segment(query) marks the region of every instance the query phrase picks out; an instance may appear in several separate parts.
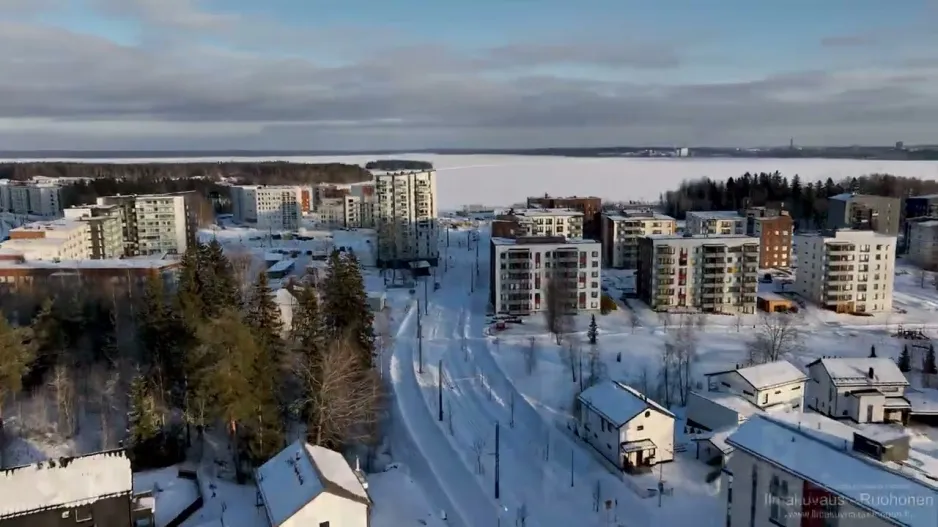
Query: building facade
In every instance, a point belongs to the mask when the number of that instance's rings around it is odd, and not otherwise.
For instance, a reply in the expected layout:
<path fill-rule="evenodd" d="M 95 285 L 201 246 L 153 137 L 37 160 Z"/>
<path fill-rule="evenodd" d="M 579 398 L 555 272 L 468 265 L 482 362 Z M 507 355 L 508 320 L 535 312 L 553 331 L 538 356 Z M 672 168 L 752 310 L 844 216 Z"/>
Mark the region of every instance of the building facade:
<path fill-rule="evenodd" d="M 875 313 L 892 311 L 896 237 L 871 231 L 855 230 L 836 230 L 794 236 L 794 250 L 797 262 L 794 287 L 800 296 L 822 307 L 839 312 Z"/>
<path fill-rule="evenodd" d="M 760 269 L 788 269 L 792 264 L 792 250 L 793 220 L 785 211 L 775 216 L 747 217 L 747 234 L 759 238 L 760 242 Z"/>
<path fill-rule="evenodd" d="M 695 235 L 707 235 L 714 236 L 737 235 L 746 234 L 747 219 L 735 211 L 688 211 L 685 217 L 685 231 L 690 234 Z"/>
<path fill-rule="evenodd" d="M 303 187 L 290 186 L 241 185 L 231 187 L 231 196 L 233 217 L 236 222 L 255 224 L 258 229 L 264 229 L 280 231 L 285 230 L 298 230 L 302 213 Z"/>
<path fill-rule="evenodd" d="M 376 202 L 374 215 L 377 232 L 377 266 L 383 268 L 404 268 L 412 262 L 427 261 L 432 266 L 436 266 L 439 258 L 438 243 L 438 221 L 436 187 L 436 175 L 434 171 L 379 173 L 375 175 L 375 190 Z"/>
<path fill-rule="evenodd" d="M 600 306 L 601 290 L 601 246 L 598 241 L 555 237 L 492 238 L 490 249 L 490 303 L 496 313 L 519 315 L 525 315 L 544 311 L 547 307 L 548 284 L 550 280 L 559 280 L 563 282 L 561 289 L 568 297 L 567 308 L 570 312 L 599 310 Z"/>
<path fill-rule="evenodd" d="M 704 312 L 727 313 L 756 313 L 760 245 L 758 239 L 741 234 L 717 236 L 667 235 L 647 236 L 641 240 L 637 282 L 638 296 L 653 309 L 660 311 L 692 309 Z"/>
<path fill-rule="evenodd" d="M 32 222 L 11 230 L 9 234 L 10 239 L 0 244 L 0 248 L 10 253 L 17 253 L 30 260 L 83 260 L 92 258 L 92 246 L 90 226 L 86 222 L 64 219 L 50 221 Z"/>
<path fill-rule="evenodd" d="M 583 227 L 584 217 L 581 212 L 571 209 L 540 209 L 536 208 L 511 210 L 506 214 L 497 216 L 493 223 L 493 237 L 530 237 L 537 236 L 560 237 L 579 239 L 584 237 L 584 231 Z"/>
<path fill-rule="evenodd" d="M 61 187 L 55 184 L 39 182 L 30 182 L 6 180 L 0 180 L 0 212 L 22 215 L 35 216 L 43 218 L 61 218 L 63 209 Z"/>
<path fill-rule="evenodd" d="M 901 207 L 899 198 L 851 193 L 845 193 L 830 197 L 828 202 L 827 227 L 831 229 L 871 230 L 883 234 L 891 236 L 897 236 L 899 232 Z"/>
<path fill-rule="evenodd" d="M 526 203 L 527 208 L 562 209 L 571 209 L 583 213 L 583 237 L 588 239 L 601 240 L 601 220 L 602 202 L 600 197 L 583 197 L 579 196 L 561 197 L 553 197 L 545 194 L 541 197 L 528 197 Z"/>
<path fill-rule="evenodd" d="M 121 216 L 119 207 L 112 205 L 89 205 L 78 207 L 72 207 L 64 210 L 64 218 L 87 223 L 90 231 L 90 251 L 92 259 L 116 259 L 123 256 L 123 242 Z"/>
<path fill-rule="evenodd" d="M 938 217 L 925 217 L 907 220 L 906 240 L 908 259 L 920 268 L 934 271 L 938 270 Z"/>
<path fill-rule="evenodd" d="M 182 254 L 195 243 L 198 224 L 196 216 L 197 206 L 195 202 L 198 195 L 194 192 L 181 192 L 177 193 L 98 197 L 97 205 L 113 205 L 119 211 L 124 249 L 124 256 L 141 256 L 165 254 Z"/>
<path fill-rule="evenodd" d="M 670 216 L 659 214 L 650 210 L 630 210 L 618 212 L 603 212 L 601 219 L 602 229 L 603 266 L 619 269 L 634 269 L 638 268 L 639 252 L 639 242 L 642 237 L 650 235 L 673 235 L 676 231 L 676 220 Z"/>
<path fill-rule="evenodd" d="M 816 411 L 836 419 L 848 419 L 861 424 L 892 422 L 905 424 L 911 409 L 911 403 L 904 396 L 909 383 L 892 358 L 821 358 L 807 365 L 810 377 L 806 392 L 806 404 Z"/>

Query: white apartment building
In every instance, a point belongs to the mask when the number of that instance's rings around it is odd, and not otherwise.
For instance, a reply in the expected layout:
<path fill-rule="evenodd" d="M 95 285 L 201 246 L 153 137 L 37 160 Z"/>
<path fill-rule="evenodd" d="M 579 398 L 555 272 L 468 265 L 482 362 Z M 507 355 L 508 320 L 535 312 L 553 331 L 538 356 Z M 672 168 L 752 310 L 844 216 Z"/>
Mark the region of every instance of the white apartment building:
<path fill-rule="evenodd" d="M 179 193 L 98 197 L 97 205 L 113 205 L 117 207 L 120 215 L 125 256 L 169 254 L 183 254 L 193 242 L 194 244 L 197 225 L 194 206 L 189 201 L 196 196 L 194 192 Z"/>
<path fill-rule="evenodd" d="M 415 172 L 377 173 L 375 177 L 375 192 L 376 200 L 375 221 L 377 232 L 377 249 L 376 262 L 379 267 L 397 268 L 405 266 L 410 262 L 424 260 L 435 266 L 439 259 L 438 242 L 438 224 L 435 170 Z"/>
<path fill-rule="evenodd" d="M 733 235 L 746 234 L 747 219 L 735 211 L 691 211 L 686 213 L 686 224 L 685 228 L 686 232 L 695 235 Z"/>
<path fill-rule="evenodd" d="M 373 228 L 375 224 L 375 214 L 376 204 L 373 183 L 350 185 L 348 189 L 330 187 L 331 193 L 320 193 L 316 210 L 322 223 L 332 228 Z"/>
<path fill-rule="evenodd" d="M 288 186 L 241 185 L 231 187 L 231 199 L 234 220 L 240 223 L 253 223 L 258 229 L 283 230 L 297 230 L 300 224 L 303 187 Z"/>
<path fill-rule="evenodd" d="M 514 238 L 492 238 L 491 245 L 490 301 L 496 313 L 524 315 L 544 311 L 547 307 L 548 280 L 562 279 L 569 294 L 568 308 L 573 312 L 600 310 L 601 286 L 601 246 L 598 241 L 579 239 L 567 239 L 560 237 L 535 236 Z"/>
<path fill-rule="evenodd" d="M 804 298 L 825 308 L 840 312 L 890 312 L 892 308 L 896 238 L 873 231 L 837 230 L 795 236 L 793 245 L 797 267 L 795 274 L 795 291 Z"/>
<path fill-rule="evenodd" d="M 919 221 L 913 220 L 908 221 L 906 242 L 908 249 L 908 258 L 918 267 L 929 270 L 938 270 L 938 218 L 930 218 Z"/>
<path fill-rule="evenodd" d="M 59 220 L 32 222 L 10 230 L 10 240 L 0 243 L 0 247 L 6 251 L 21 254 L 27 260 L 83 260 L 92 258 L 91 245 L 91 231 L 89 226 L 86 222 L 64 219 Z"/>
<path fill-rule="evenodd" d="M 120 208 L 114 205 L 87 205 L 64 209 L 64 218 L 87 223 L 90 229 L 91 259 L 116 259 L 123 256 L 124 246 Z"/>
<path fill-rule="evenodd" d="M 619 212 L 606 212 L 602 214 L 601 236 L 603 249 L 603 266 L 621 269 L 634 269 L 638 268 L 639 252 L 639 240 L 643 237 L 649 235 L 670 235 L 676 233 L 676 219 L 650 210 L 627 210 Z"/>
<path fill-rule="evenodd" d="M 694 309 L 704 312 L 727 313 L 756 313 L 760 245 L 758 239 L 743 235 L 704 236 L 680 235 L 657 235 L 647 236 L 641 240 L 637 282 L 637 294 L 651 308 L 658 311 Z"/>
<path fill-rule="evenodd" d="M 62 200 L 61 189 L 58 185 L 47 183 L 28 182 L 5 180 L 0 180 L 0 212 L 49 218 L 57 218 L 62 216 Z"/>

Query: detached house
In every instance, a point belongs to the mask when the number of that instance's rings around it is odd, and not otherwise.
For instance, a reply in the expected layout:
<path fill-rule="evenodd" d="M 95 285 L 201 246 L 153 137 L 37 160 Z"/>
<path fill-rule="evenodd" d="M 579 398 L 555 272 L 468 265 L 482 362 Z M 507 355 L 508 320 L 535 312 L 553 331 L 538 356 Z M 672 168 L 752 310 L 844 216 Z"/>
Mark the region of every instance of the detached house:
<path fill-rule="evenodd" d="M 342 455 L 331 450 L 297 441 L 290 445 L 259 468 L 255 474 L 259 494 L 265 508 L 271 527 L 368 527 L 370 523 L 371 502 L 363 479 L 357 471 L 353 471 Z"/>
<path fill-rule="evenodd" d="M 910 401 L 903 395 L 909 383 L 896 364 L 889 358 L 823 358 L 810 363 L 808 367 L 811 380 L 808 384 L 806 404 L 811 408 L 830 417 L 850 419 L 858 423 L 906 422 L 911 409 Z"/>
<path fill-rule="evenodd" d="M 674 460 L 674 414 L 633 388 L 617 381 L 604 381 L 585 390 L 578 397 L 580 426 L 579 435 L 621 470 L 632 472 L 646 471 L 656 464 Z"/>

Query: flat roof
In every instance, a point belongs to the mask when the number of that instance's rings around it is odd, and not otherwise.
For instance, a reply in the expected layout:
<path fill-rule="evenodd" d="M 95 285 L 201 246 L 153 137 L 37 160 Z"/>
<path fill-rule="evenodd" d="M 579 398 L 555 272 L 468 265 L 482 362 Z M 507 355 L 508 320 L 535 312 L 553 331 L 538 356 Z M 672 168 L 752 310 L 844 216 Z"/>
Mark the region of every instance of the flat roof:
<path fill-rule="evenodd" d="M 705 219 L 726 219 L 739 220 L 746 219 L 744 216 L 740 215 L 738 211 L 725 210 L 723 211 L 689 211 L 685 214 L 692 215 Z"/>
<path fill-rule="evenodd" d="M 783 296 L 775 292 L 769 291 L 761 291 L 757 293 L 757 297 L 766 300 L 776 302 L 787 302 L 791 303 L 793 301 L 791 299 Z"/>
<path fill-rule="evenodd" d="M 12 260 L 0 260 L 0 271 L 21 269 L 26 270 L 51 270 L 74 271 L 85 269 L 158 269 L 177 265 L 181 262 L 175 259 L 137 258 L 122 259 L 78 260 L 64 260 L 57 262 L 50 260 L 28 260 L 23 262 Z"/>
<path fill-rule="evenodd" d="M 620 211 L 618 212 L 606 212 L 602 215 L 614 221 L 639 220 L 647 220 L 676 221 L 674 217 L 653 211 Z"/>
<path fill-rule="evenodd" d="M 24 232 L 47 231 L 65 231 L 83 228 L 84 224 L 77 220 L 72 219 L 60 218 L 61 219 L 37 221 L 30 222 L 18 227 L 11 229 L 10 232 Z"/>
<path fill-rule="evenodd" d="M 519 244 L 519 240 L 511 238 L 502 238 L 496 237 L 491 239 L 492 243 L 497 246 L 512 246 L 527 247 L 550 246 L 558 246 L 595 245 L 600 245 L 599 241 L 589 239 L 577 238 L 565 238 L 562 242 L 556 237 L 548 237 L 544 236 L 544 242 L 533 241 L 540 237 L 525 237 Z"/>
<path fill-rule="evenodd" d="M 718 243 L 721 240 L 731 240 L 750 239 L 755 243 L 759 243 L 759 238 L 743 234 L 733 234 L 717 235 L 701 234 L 687 235 L 679 233 L 673 234 L 648 235 L 645 237 L 655 240 L 676 240 L 699 241 L 711 240 Z"/>
<path fill-rule="evenodd" d="M 530 216 L 534 217 L 539 216 L 583 216 L 582 212 L 567 208 L 527 208 L 523 209 L 515 209 L 514 214 L 518 216 Z"/>

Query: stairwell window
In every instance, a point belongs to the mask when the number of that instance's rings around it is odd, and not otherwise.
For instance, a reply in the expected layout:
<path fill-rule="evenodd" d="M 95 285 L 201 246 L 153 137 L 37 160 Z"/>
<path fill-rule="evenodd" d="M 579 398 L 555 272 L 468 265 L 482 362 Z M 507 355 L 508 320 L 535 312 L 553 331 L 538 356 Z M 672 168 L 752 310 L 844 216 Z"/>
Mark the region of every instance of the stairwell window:
<path fill-rule="evenodd" d="M 770 505 L 769 518 L 772 523 L 779 525 L 786 525 L 788 514 L 788 508 L 789 490 L 787 481 L 781 479 L 777 476 L 773 475 L 771 479 L 769 491 L 771 503 Z"/>

